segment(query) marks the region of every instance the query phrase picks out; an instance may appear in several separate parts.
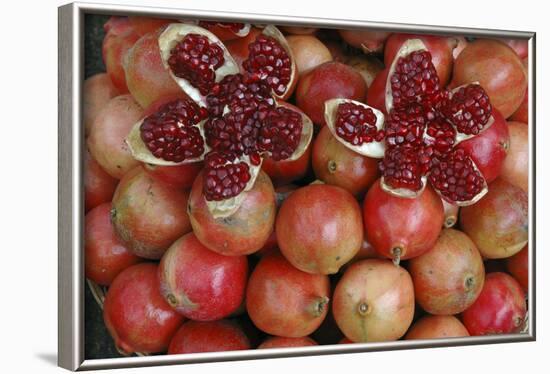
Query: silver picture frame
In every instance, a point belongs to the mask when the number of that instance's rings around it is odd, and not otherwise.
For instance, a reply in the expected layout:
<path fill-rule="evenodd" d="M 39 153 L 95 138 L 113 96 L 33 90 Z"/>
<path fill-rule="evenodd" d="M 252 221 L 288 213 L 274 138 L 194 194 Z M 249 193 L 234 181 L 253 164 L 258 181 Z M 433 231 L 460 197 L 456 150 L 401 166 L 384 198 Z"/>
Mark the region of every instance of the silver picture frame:
<path fill-rule="evenodd" d="M 536 195 L 535 186 L 535 153 L 536 115 L 535 111 L 536 93 L 535 81 L 536 33 L 530 32 L 373 22 L 353 20 L 310 18 L 306 17 L 190 10 L 183 9 L 99 4 L 78 2 L 60 6 L 58 15 L 59 49 L 58 53 L 59 65 L 59 139 L 58 163 L 59 171 L 58 183 L 59 203 L 58 232 L 59 237 L 58 264 L 58 365 L 69 370 L 82 370 L 163 365 L 267 358 L 351 353 L 377 351 L 534 341 L 536 337 L 536 304 L 535 265 L 536 261 L 535 220 Z M 84 137 L 82 122 L 82 109 L 81 90 L 83 81 L 84 51 L 84 14 L 123 15 L 140 15 L 180 19 L 189 18 L 285 25 L 293 25 L 335 28 L 371 28 L 404 32 L 450 34 L 478 37 L 505 37 L 529 40 L 529 158 L 530 162 L 529 179 L 529 270 L 528 327 L 526 332 L 517 334 L 430 340 L 404 341 L 259 350 L 101 359 L 86 360 L 84 356 L 84 300 L 83 221 L 84 215 L 83 192 L 83 161 Z"/>

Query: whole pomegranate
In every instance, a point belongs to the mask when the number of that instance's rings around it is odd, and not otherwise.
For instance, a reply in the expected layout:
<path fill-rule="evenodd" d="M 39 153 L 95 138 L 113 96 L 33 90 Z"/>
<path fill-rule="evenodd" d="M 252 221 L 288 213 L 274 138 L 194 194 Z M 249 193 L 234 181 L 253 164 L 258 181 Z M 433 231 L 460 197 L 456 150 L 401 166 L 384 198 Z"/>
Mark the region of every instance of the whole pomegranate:
<path fill-rule="evenodd" d="M 506 259 L 506 269 L 520 284 L 526 293 L 529 286 L 529 261 L 528 246 L 526 245 L 522 250 L 513 256 Z"/>
<path fill-rule="evenodd" d="M 482 292 L 472 306 L 465 310 L 462 315 L 463 322 L 470 334 L 474 336 L 496 334 L 517 333 L 523 328 L 526 311 L 526 305 L 523 290 L 517 281 L 508 274 L 500 272 L 487 274 L 484 286 Z"/>
<path fill-rule="evenodd" d="M 115 87 L 107 73 L 100 73 L 87 78 L 84 82 L 82 90 L 82 97 L 83 101 L 82 105 L 84 126 L 85 130 L 85 135 L 88 136 L 90 132 L 96 117 L 103 108 L 113 98 L 121 94 L 116 87 Z"/>
<path fill-rule="evenodd" d="M 96 207 L 86 214 L 85 219 L 84 251 L 85 271 L 85 277 L 100 285 L 109 286 L 118 274 L 125 269 L 141 261 L 141 259 L 130 252 L 115 234 L 111 221 L 110 211 L 111 207 L 111 203 L 104 203 Z"/>
<path fill-rule="evenodd" d="M 168 166 L 144 164 L 145 171 L 153 178 L 159 181 L 170 185 L 176 188 L 185 189 L 190 189 L 196 177 L 203 168 L 203 162 L 194 162 L 172 166 Z"/>
<path fill-rule="evenodd" d="M 382 71 L 384 68 L 384 63 L 374 56 L 354 55 L 343 61 L 347 64 L 351 66 L 359 72 L 362 76 L 368 88 L 371 86 L 374 80 L 381 70 Z"/>
<path fill-rule="evenodd" d="M 482 255 L 486 258 L 490 259 L 507 258 L 517 253 L 524 247 L 528 240 L 528 196 L 523 190 L 499 178 L 490 184 L 488 194 L 476 204 L 461 209 L 460 216 L 460 223 L 463 230 L 474 242 Z"/>
<path fill-rule="evenodd" d="M 370 106 L 379 110 L 386 114 L 386 85 L 389 72 L 389 68 L 385 68 L 377 74 L 371 84 L 368 88 L 366 103 Z"/>
<path fill-rule="evenodd" d="M 318 345 L 314 340 L 308 337 L 289 338 L 273 336 L 268 338 L 258 346 L 258 349 L 280 348 L 295 347 L 315 346 Z"/>
<path fill-rule="evenodd" d="M 405 337 L 406 340 L 425 339 L 453 338 L 454 337 L 465 337 L 469 336 L 468 331 L 458 318 L 451 316 L 435 316 L 430 315 L 423 317 L 412 325 Z"/>
<path fill-rule="evenodd" d="M 199 321 L 211 321 L 227 317 L 234 312 L 243 302 L 248 272 L 248 264 L 245 256 L 223 256 L 208 249 L 198 241 L 194 233 L 188 233 L 174 243 L 166 252 L 162 258 L 159 268 L 159 274 L 161 286 L 161 292 L 169 304 L 187 318 Z"/>
<path fill-rule="evenodd" d="M 266 333 L 283 337 L 295 338 L 307 336 L 319 327 L 327 314 L 330 291 L 330 285 L 328 277 L 324 275 L 306 273 L 294 268 L 280 253 L 274 253 L 262 258 L 250 276 L 247 289 L 246 300 L 246 309 L 255 326 Z"/>
<path fill-rule="evenodd" d="M 380 52 L 384 49 L 384 45 L 390 34 L 389 32 L 368 30 L 338 30 L 339 34 L 345 42 L 354 47 L 362 49 L 366 53 L 376 53 Z"/>
<path fill-rule="evenodd" d="M 278 242 L 281 252 L 293 266 L 305 272 L 316 274 L 333 274 L 338 272 L 339 268 L 351 259 L 360 249 L 363 239 L 363 228 L 361 224 L 361 213 L 359 205 L 352 195 L 342 188 L 323 184 L 313 184 L 294 191 L 283 203 L 277 216 L 275 228 Z"/>
<path fill-rule="evenodd" d="M 312 35 L 291 35 L 286 37 L 289 45 L 293 53 L 296 63 L 298 75 L 301 76 L 317 66 L 329 61 L 332 61 L 332 56 L 329 50 L 319 39 Z"/>
<path fill-rule="evenodd" d="M 500 41 L 488 39 L 479 39 L 469 43 L 456 60 L 453 72 L 453 85 L 458 86 L 476 81 L 485 89 L 494 107 L 506 118 L 513 114 L 520 105 L 523 99 L 527 83 L 526 74 L 520 59 L 510 47 Z"/>
<path fill-rule="evenodd" d="M 520 122 L 527 124 L 529 115 L 528 113 L 529 109 L 529 85 L 527 85 L 523 99 L 520 105 L 516 111 L 512 115 L 508 120 Z M 528 75 L 529 68 L 528 67 L 528 59 L 524 58 L 522 62 L 526 73 Z"/>
<path fill-rule="evenodd" d="M 380 180 L 377 180 L 369 190 L 363 203 L 363 217 L 367 241 L 381 254 L 392 259 L 397 263 L 401 260 L 416 257 L 432 248 L 436 242 L 444 221 L 444 211 L 441 199 L 429 186 L 417 198 L 404 198 L 392 195 L 384 191 L 381 186 Z"/>
<path fill-rule="evenodd" d="M 141 16 L 129 16 L 128 18 L 131 25 L 135 33 L 136 33 L 140 36 L 156 31 L 165 26 L 171 23 L 175 22 L 175 20 L 168 19 L 156 18 Z"/>
<path fill-rule="evenodd" d="M 106 327 L 113 338 L 118 350 L 123 354 L 128 355 L 135 352 L 148 353 L 165 352 L 173 336 L 185 318 L 180 315 L 167 304 L 159 290 L 158 265 L 150 263 L 142 263 L 130 267 L 120 273 L 115 279 L 109 288 L 105 297 L 103 316 Z"/>
<path fill-rule="evenodd" d="M 84 158 L 84 195 L 85 211 L 87 212 L 99 205 L 111 201 L 117 185 L 119 181 L 106 173 L 101 167 L 90 155 L 86 148 Z"/>
<path fill-rule="evenodd" d="M 310 169 L 312 149 L 310 145 L 303 154 L 302 156 L 295 160 L 286 160 L 276 161 L 270 158 L 263 159 L 262 170 L 268 175 L 275 186 L 283 186 L 300 179 L 307 175 Z"/>
<path fill-rule="evenodd" d="M 529 173 L 529 138 L 528 127 L 525 123 L 515 122 L 508 122 L 508 127 L 510 135 L 510 146 L 507 157 L 505 159 L 502 167 L 501 178 L 519 187 L 528 193 Z"/>
<path fill-rule="evenodd" d="M 337 324 L 346 337 L 354 342 L 369 342 L 397 340 L 405 334 L 413 319 L 415 305 L 413 284 L 410 276 L 407 271 L 387 260 L 369 259 L 354 263 L 346 271 L 338 283 L 334 292 L 332 310 Z"/>
<path fill-rule="evenodd" d="M 183 235 L 192 230 L 186 209 L 189 196 L 189 192 L 175 188 L 151 178 L 142 166 L 138 166 L 124 176 L 118 186 L 113 199 L 112 219 L 115 230 L 118 235 L 134 254 L 149 259 L 159 259 L 172 243 Z"/>
<path fill-rule="evenodd" d="M 485 276 L 483 261 L 480 254 L 472 240 L 465 234 L 460 231 L 452 229 L 444 229 L 440 235 L 432 249 L 421 255 L 410 260 L 408 268 L 414 284 L 416 301 L 428 313 L 436 315 L 452 315 L 462 312 L 475 301 L 482 289 Z"/>

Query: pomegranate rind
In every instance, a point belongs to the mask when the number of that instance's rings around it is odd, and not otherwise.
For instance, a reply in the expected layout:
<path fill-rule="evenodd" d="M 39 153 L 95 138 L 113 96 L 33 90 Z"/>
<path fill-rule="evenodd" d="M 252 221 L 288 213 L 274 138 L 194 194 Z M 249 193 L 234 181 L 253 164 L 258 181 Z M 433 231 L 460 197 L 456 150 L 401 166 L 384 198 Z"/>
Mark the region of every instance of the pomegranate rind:
<path fill-rule="evenodd" d="M 305 152 L 313 139 L 314 127 L 312 120 L 304 113 L 301 111 L 297 112 L 301 115 L 302 119 L 302 128 L 301 137 L 298 145 L 296 149 L 292 155 L 283 161 L 294 161 L 300 158 Z M 285 105 L 279 105 L 277 106 L 281 106 L 287 109 L 294 110 Z"/>
<path fill-rule="evenodd" d="M 333 136 L 342 144 L 349 149 L 359 154 L 373 158 L 381 158 L 384 156 L 385 148 L 385 141 L 375 141 L 358 145 L 354 145 L 339 137 L 336 132 L 335 125 L 337 117 L 337 111 L 340 104 L 349 103 L 365 108 L 371 109 L 374 113 L 377 120 L 375 125 L 378 131 L 384 129 L 385 119 L 383 113 L 375 108 L 354 100 L 339 98 L 326 100 L 325 105 L 324 118 L 329 129 Z"/>
<path fill-rule="evenodd" d="M 251 29 L 251 24 L 247 23 L 243 23 L 243 27 L 239 32 L 235 33 L 227 27 L 223 26 L 223 22 L 219 22 L 216 26 L 234 34 L 236 38 L 240 38 L 244 37 L 248 35 Z M 207 21 L 205 20 L 195 20 L 179 19 L 180 22 L 186 24 L 194 25 L 198 27 L 202 27 L 198 25 L 202 21 Z M 229 39 L 223 39 L 226 41 L 233 40 L 233 38 Z"/>
<path fill-rule="evenodd" d="M 189 34 L 198 34 L 207 37 L 211 43 L 217 44 L 223 50 L 224 62 L 222 66 L 215 70 L 215 82 L 221 81 L 226 75 L 239 73 L 239 67 L 223 43 L 211 32 L 201 27 L 195 25 L 179 23 L 175 23 L 169 25 L 161 34 L 158 39 L 159 48 L 162 61 L 165 68 L 169 71 L 170 75 L 186 94 L 199 105 L 205 107 L 207 106 L 205 97 L 199 92 L 198 88 L 194 87 L 188 80 L 175 76 L 172 71 L 168 63 L 172 49 L 184 38 Z"/>
<path fill-rule="evenodd" d="M 425 175 L 421 177 L 421 185 L 422 185 L 420 189 L 415 191 L 407 188 L 394 188 L 386 183 L 383 176 L 380 179 L 380 185 L 383 190 L 388 193 L 395 196 L 403 198 L 412 199 L 416 198 L 422 194 L 426 187 L 427 183 L 427 176 Z"/>

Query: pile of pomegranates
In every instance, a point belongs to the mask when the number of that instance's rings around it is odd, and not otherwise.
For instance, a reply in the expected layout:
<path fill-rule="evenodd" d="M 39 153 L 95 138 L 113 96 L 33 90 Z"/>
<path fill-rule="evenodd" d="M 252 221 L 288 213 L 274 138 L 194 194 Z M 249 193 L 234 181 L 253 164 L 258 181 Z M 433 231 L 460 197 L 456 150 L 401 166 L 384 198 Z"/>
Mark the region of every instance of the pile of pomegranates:
<path fill-rule="evenodd" d="M 107 72 L 88 77 L 82 88 L 86 141 L 85 174 L 85 267 L 87 279 L 105 288 L 103 311 L 105 324 L 121 354 L 173 354 L 471 336 L 525 332 L 529 286 L 529 169 L 526 49 L 504 40 L 393 33 L 377 30 L 329 30 L 301 27 L 156 19 L 144 17 L 111 17 L 106 24 L 102 54 Z"/>

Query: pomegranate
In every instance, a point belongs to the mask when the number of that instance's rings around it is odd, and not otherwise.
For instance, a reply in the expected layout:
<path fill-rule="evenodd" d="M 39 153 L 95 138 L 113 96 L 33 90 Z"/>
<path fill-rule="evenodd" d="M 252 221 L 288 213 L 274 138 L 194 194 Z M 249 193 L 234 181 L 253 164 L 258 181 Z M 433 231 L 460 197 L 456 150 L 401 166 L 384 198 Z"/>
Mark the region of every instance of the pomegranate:
<path fill-rule="evenodd" d="M 378 160 L 364 156 L 351 150 L 344 145 L 333 136 L 328 126 L 324 126 L 321 130 L 314 143 L 312 161 L 314 171 L 317 178 L 330 185 L 335 185 L 345 189 L 355 196 L 362 197 L 379 176 L 378 167 Z"/>
<path fill-rule="evenodd" d="M 311 27 L 291 26 L 281 26 L 281 28 L 285 33 L 293 35 L 308 35 L 316 33 L 316 32 L 320 29 Z"/>
<path fill-rule="evenodd" d="M 407 271 L 387 260 L 369 259 L 354 263 L 346 271 L 338 283 L 334 292 L 332 309 L 337 324 L 347 338 L 353 342 L 369 342 L 397 340 L 404 335 L 413 320 L 414 310 L 414 293 L 412 280 Z"/>
<path fill-rule="evenodd" d="M 314 340 L 308 337 L 304 337 L 292 338 L 272 336 L 268 338 L 262 343 L 258 347 L 258 349 L 280 348 L 297 347 L 315 346 L 318 345 Z"/>
<path fill-rule="evenodd" d="M 117 88 L 113 84 L 108 74 L 106 73 L 100 73 L 87 78 L 84 82 L 82 90 L 83 101 L 82 105 L 84 126 L 86 137 L 90 134 L 93 124 L 100 111 L 107 105 L 110 100 L 120 94 Z"/>
<path fill-rule="evenodd" d="M 516 111 L 512 114 L 509 120 L 513 121 L 520 122 L 527 124 L 529 115 L 528 113 L 529 109 L 529 87 L 527 83 L 524 96 L 522 101 L 520 105 Z M 524 58 L 522 62 L 527 76 L 529 71 L 528 64 L 528 59 Z"/>
<path fill-rule="evenodd" d="M 529 173 L 529 138 L 528 127 L 526 124 L 518 122 L 508 122 L 508 128 L 510 135 L 510 147 L 508 151 L 508 155 L 504 161 L 501 174 L 501 179 L 505 180 L 519 187 L 528 193 Z"/>
<path fill-rule="evenodd" d="M 186 189 L 190 189 L 196 177 L 203 167 L 203 162 L 195 162 L 193 163 L 189 163 L 173 166 L 166 166 L 147 164 L 144 165 L 145 171 L 153 178 L 159 181 L 170 185 L 176 188 Z"/>
<path fill-rule="evenodd" d="M 98 163 L 92 158 L 86 149 L 84 159 L 84 195 L 85 211 L 87 212 L 99 205 L 111 201 L 117 185 L 118 180 L 112 177 L 104 171 Z"/>
<path fill-rule="evenodd" d="M 495 334 L 517 333 L 523 328 L 526 311 L 526 305 L 522 288 L 516 280 L 506 273 L 497 272 L 487 274 L 484 287 L 474 304 L 464 311 L 462 315 L 462 319 L 465 326 L 472 336 Z"/>
<path fill-rule="evenodd" d="M 230 256 L 251 254 L 259 250 L 267 241 L 274 227 L 276 207 L 274 189 L 269 177 L 261 171 L 252 188 L 237 197 L 242 200 L 237 210 L 228 215 L 217 216 L 211 213 L 203 193 L 205 177 L 204 173 L 199 174 L 194 183 L 191 192 L 188 207 L 188 212 L 194 232 L 199 240 L 211 250 L 221 254 Z"/>
<path fill-rule="evenodd" d="M 465 37 L 461 36 L 456 36 L 457 44 L 456 48 L 453 49 L 453 56 L 454 60 L 456 60 L 460 54 L 468 44 L 469 43 Z"/>
<path fill-rule="evenodd" d="M 349 47 L 345 43 L 340 40 L 336 40 L 324 38 L 323 37 L 322 41 L 329 50 L 330 51 L 334 61 L 344 63 L 349 59 L 348 51 Z"/>
<path fill-rule="evenodd" d="M 526 75 L 520 59 L 512 49 L 505 44 L 496 40 L 486 39 L 479 39 L 469 43 L 456 60 L 453 75 L 453 85 L 457 86 L 477 81 L 486 91 L 494 107 L 506 118 L 513 114 L 521 104 L 527 83 Z"/>
<path fill-rule="evenodd" d="M 132 254 L 118 238 L 114 232 L 110 217 L 111 203 L 104 203 L 99 205 L 86 214 L 85 221 L 84 251 L 85 257 L 85 273 L 87 278 L 102 286 L 109 286 L 118 274 L 125 269 L 141 261 L 140 258 Z"/>
<path fill-rule="evenodd" d="M 329 50 L 319 39 L 312 35 L 291 35 L 287 37 L 288 44 L 294 56 L 296 64 L 298 76 L 302 76 L 310 70 L 326 62 L 332 61 L 332 56 Z"/>
<path fill-rule="evenodd" d="M 529 285 L 529 261 L 528 246 L 526 245 L 521 251 L 514 255 L 506 259 L 506 268 L 511 275 L 517 280 L 522 287 L 525 292 L 527 292 Z"/>
<path fill-rule="evenodd" d="M 249 45 L 255 41 L 257 37 L 261 34 L 262 30 L 256 27 L 251 27 L 249 33 L 244 37 L 232 40 L 225 42 L 226 47 L 231 55 L 234 59 L 240 69 L 240 72 L 244 75 L 245 71 L 241 64 L 248 59 L 249 53 Z"/>
<path fill-rule="evenodd" d="M 135 255 L 150 259 L 159 259 L 171 244 L 179 237 L 192 230 L 186 209 L 189 196 L 189 192 L 175 188 L 151 178 L 140 165 L 125 175 L 119 184 L 113 198 L 112 221 L 117 234 Z"/>
<path fill-rule="evenodd" d="M 363 240 L 363 229 L 361 225 L 361 213 L 359 205 L 352 195 L 342 188 L 323 184 L 313 184 L 294 191 L 283 203 L 278 213 L 275 226 L 278 244 L 281 252 L 292 265 L 305 272 L 316 274 L 332 274 L 337 273 L 341 266 L 353 258 L 360 248 Z"/>
<path fill-rule="evenodd" d="M 476 204 L 462 209 L 460 215 L 460 223 L 463 230 L 474 242 L 484 258 L 492 259 L 507 258 L 517 253 L 524 247 L 528 240 L 528 195 L 523 190 L 499 178 L 491 183 L 488 194 Z"/>
<path fill-rule="evenodd" d="M 302 156 L 295 160 L 288 160 L 274 161 L 273 159 L 269 158 L 264 159 L 262 165 L 262 169 L 270 178 L 275 186 L 283 186 L 300 179 L 307 175 L 309 171 L 312 151 L 312 147 L 308 146 Z"/>
<path fill-rule="evenodd" d="M 440 199 L 431 188 L 427 188 L 418 197 L 410 199 L 398 197 L 387 193 L 382 189 L 380 179 L 373 184 L 367 194 L 363 206 L 363 216 L 367 240 L 380 254 L 392 259 L 397 263 L 401 260 L 416 257 L 432 248 L 436 241 L 443 225 L 444 215 L 443 205 Z"/>
<path fill-rule="evenodd" d="M 376 75 L 374 79 L 368 87 L 368 90 L 366 102 L 368 105 L 381 111 L 385 114 L 387 114 L 385 101 L 386 101 L 385 91 L 389 70 L 389 68 L 385 68 Z"/>
<path fill-rule="evenodd" d="M 220 320 L 208 322 L 190 321 L 183 324 L 171 340 L 168 350 L 168 354 L 200 353 L 205 352 L 216 352 L 242 350 L 246 350 L 251 348 L 249 340 L 240 327 L 234 322 L 227 320 Z"/>
<path fill-rule="evenodd" d="M 133 125 L 142 116 L 142 110 L 140 107 L 130 95 L 122 95 L 111 99 L 96 118 L 87 141 L 88 148 L 92 156 L 105 171 L 114 178 L 119 179 L 125 174 L 139 164 L 133 157 L 124 140 L 129 133 Z"/>
<path fill-rule="evenodd" d="M 339 34 L 345 42 L 354 47 L 362 49 L 364 53 L 376 53 L 380 52 L 384 49 L 384 45 L 390 34 L 389 32 L 368 30 L 364 29 L 358 30 L 338 30 Z"/>
<path fill-rule="evenodd" d="M 366 95 L 367 87 L 363 78 L 356 70 L 349 66 L 338 62 L 327 62 L 316 67 L 301 77 L 296 90 L 296 100 L 297 106 L 305 112 L 316 125 L 325 125 L 324 114 L 324 109 L 325 101 L 334 98 L 345 98 L 360 101 L 364 101 Z"/>
<path fill-rule="evenodd" d="M 199 21 L 198 25 L 208 30 L 218 37 L 221 41 L 226 41 L 245 37 L 250 33 L 251 25 L 247 23 L 227 22 L 203 21 Z"/>
<path fill-rule="evenodd" d="M 147 17 L 141 16 L 129 16 L 129 21 L 135 33 L 139 35 L 140 37 L 149 33 L 154 32 L 167 25 L 177 21 L 168 19 Z"/>
<path fill-rule="evenodd" d="M 327 314 L 330 290 L 329 278 L 325 275 L 305 273 L 295 268 L 281 254 L 275 253 L 262 258 L 250 276 L 247 289 L 246 300 L 246 307 L 250 318 L 259 329 L 269 334 L 290 338 L 306 337 L 318 328 Z"/>
<path fill-rule="evenodd" d="M 373 82 L 376 77 L 384 68 L 383 63 L 377 58 L 373 56 L 358 55 L 354 55 L 344 61 L 346 64 L 351 66 L 359 72 L 362 76 L 365 82 L 369 89 Z"/>
<path fill-rule="evenodd" d="M 171 308 L 166 302 L 159 291 L 158 265 L 150 263 L 142 263 L 130 267 L 120 273 L 111 284 L 105 297 L 103 315 L 106 327 L 113 338 L 120 353 L 127 355 L 135 352 L 148 353 L 166 352 L 171 339 L 185 319 Z"/>
<path fill-rule="evenodd" d="M 526 39 L 513 39 L 499 38 L 500 41 L 506 44 L 514 50 L 520 59 L 524 59 L 528 57 L 528 40 Z"/>
<path fill-rule="evenodd" d="M 441 233 L 433 248 L 421 255 L 410 260 L 409 269 L 414 284 L 416 301 L 428 313 L 436 315 L 450 315 L 462 312 L 474 302 L 482 290 L 485 274 L 482 258 L 474 243 L 468 236 L 460 231 L 452 229 L 445 229 Z"/>
<path fill-rule="evenodd" d="M 435 316 L 429 315 L 422 318 L 413 324 L 405 337 L 406 340 L 425 339 L 438 339 L 442 338 L 465 337 L 469 336 L 468 330 L 465 327 L 455 316 Z"/>
<path fill-rule="evenodd" d="M 161 292 L 169 304 L 181 314 L 190 319 L 200 321 L 211 321 L 227 317 L 234 312 L 243 303 L 248 273 L 248 264 L 245 256 L 224 256 L 211 251 L 201 244 L 193 233 L 185 235 L 170 246 L 162 258 L 159 268 L 160 285 Z"/>
<path fill-rule="evenodd" d="M 444 209 L 444 221 L 443 225 L 445 228 L 449 228 L 453 227 L 456 223 L 458 219 L 459 207 L 456 205 L 450 203 L 443 199 L 442 200 L 442 201 Z"/>

